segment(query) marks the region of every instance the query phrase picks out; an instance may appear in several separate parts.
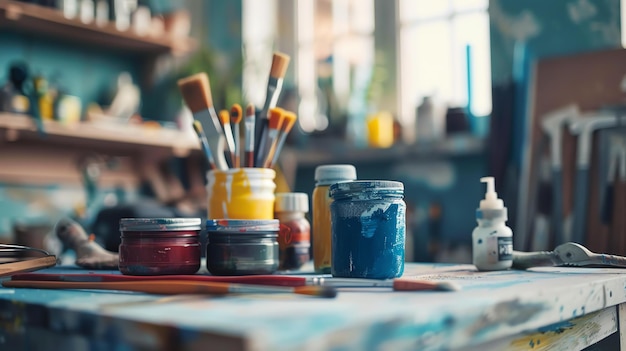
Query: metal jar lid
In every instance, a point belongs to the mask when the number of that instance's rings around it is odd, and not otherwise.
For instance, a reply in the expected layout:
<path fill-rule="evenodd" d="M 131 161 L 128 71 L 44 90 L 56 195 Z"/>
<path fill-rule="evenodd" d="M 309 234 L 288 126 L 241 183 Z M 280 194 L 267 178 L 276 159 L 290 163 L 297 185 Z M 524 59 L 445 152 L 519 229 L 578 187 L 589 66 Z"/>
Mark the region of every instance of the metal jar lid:
<path fill-rule="evenodd" d="M 124 232 L 127 231 L 143 231 L 147 232 L 168 231 L 197 231 L 201 230 L 201 226 L 202 220 L 199 218 L 122 218 L 119 223 L 120 231 Z"/>
<path fill-rule="evenodd" d="M 382 195 L 403 195 L 404 190 L 404 186 L 402 182 L 385 180 L 362 180 L 360 181 L 355 181 L 339 183 L 336 183 L 330 186 L 329 192 L 331 197 L 335 198 L 349 196 L 374 194 L 378 193 Z"/>
<path fill-rule="evenodd" d="M 227 219 L 211 219 L 206 221 L 206 230 L 212 232 L 212 231 L 223 232 L 253 233 L 264 232 L 279 232 L 279 219 L 263 220 L 249 220 Z"/>

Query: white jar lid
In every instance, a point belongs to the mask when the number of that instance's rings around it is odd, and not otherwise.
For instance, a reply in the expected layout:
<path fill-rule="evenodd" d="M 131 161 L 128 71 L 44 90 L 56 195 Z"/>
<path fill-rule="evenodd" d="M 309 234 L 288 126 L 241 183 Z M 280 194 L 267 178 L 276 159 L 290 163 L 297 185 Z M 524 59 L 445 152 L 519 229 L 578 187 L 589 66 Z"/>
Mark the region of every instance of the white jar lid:
<path fill-rule="evenodd" d="M 275 212 L 287 212 L 285 211 L 302 212 L 307 213 L 309 210 L 309 201 L 307 193 L 275 193 Z"/>
<path fill-rule="evenodd" d="M 314 178 L 318 185 L 328 185 L 343 181 L 349 181 L 356 180 L 357 178 L 356 168 L 352 165 L 346 164 L 339 164 L 335 165 L 323 165 L 316 167 L 315 172 Z"/>

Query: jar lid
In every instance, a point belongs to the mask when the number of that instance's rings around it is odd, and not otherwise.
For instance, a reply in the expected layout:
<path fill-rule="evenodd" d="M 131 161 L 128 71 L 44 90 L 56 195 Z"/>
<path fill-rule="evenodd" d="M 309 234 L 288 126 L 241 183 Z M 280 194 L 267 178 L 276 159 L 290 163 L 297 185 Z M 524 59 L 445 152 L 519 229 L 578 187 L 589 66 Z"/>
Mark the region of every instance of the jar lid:
<path fill-rule="evenodd" d="M 300 212 L 305 212 L 305 213 L 309 211 L 309 201 L 307 193 L 275 193 L 275 212 L 283 212 L 287 211 Z"/>
<path fill-rule="evenodd" d="M 201 226 L 202 220 L 199 218 L 122 218 L 119 223 L 120 231 L 174 231 L 197 230 L 201 230 Z"/>
<path fill-rule="evenodd" d="M 379 191 L 379 192 L 388 193 L 392 192 L 401 194 L 404 190 L 404 186 L 402 182 L 385 180 L 364 180 L 360 181 L 355 181 L 338 183 L 331 185 L 329 190 L 331 198 L 338 195 L 360 193 L 371 193 Z"/>
<path fill-rule="evenodd" d="M 356 169 L 353 165 L 345 164 L 338 164 L 336 165 L 323 165 L 316 167 L 315 172 L 314 179 L 318 184 L 323 185 L 329 185 L 337 182 L 344 181 L 351 181 L 357 179 Z"/>
<path fill-rule="evenodd" d="M 206 221 L 206 231 L 223 231 L 234 232 L 249 233 L 273 231 L 279 231 L 279 219 L 263 220 L 249 220 L 227 219 L 211 219 Z"/>

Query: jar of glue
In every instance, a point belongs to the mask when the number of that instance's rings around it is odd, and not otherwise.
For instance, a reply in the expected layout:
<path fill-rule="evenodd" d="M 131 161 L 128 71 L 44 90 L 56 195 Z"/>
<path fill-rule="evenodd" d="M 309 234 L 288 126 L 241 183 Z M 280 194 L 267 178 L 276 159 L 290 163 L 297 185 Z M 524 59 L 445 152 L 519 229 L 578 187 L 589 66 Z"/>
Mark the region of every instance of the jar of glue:
<path fill-rule="evenodd" d="M 472 231 L 473 255 L 473 264 L 481 271 L 503 270 L 512 267 L 513 240 L 511 229 L 504 224 L 507 219 L 507 210 L 502 200 L 498 198 L 495 189 L 494 177 L 483 177 L 479 181 L 487 183 L 487 190 L 484 199 L 480 201 L 480 205 L 476 212 L 476 218 L 479 225 Z"/>

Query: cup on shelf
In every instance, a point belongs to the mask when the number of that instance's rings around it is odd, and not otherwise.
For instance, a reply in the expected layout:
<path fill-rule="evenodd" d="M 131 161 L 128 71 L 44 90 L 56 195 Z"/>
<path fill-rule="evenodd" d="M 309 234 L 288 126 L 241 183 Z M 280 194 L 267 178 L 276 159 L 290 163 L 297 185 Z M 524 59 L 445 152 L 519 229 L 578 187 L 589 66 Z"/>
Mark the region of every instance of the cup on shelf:
<path fill-rule="evenodd" d="M 274 179 L 276 175 L 274 169 L 262 168 L 235 168 L 226 170 L 212 170 L 207 173 L 208 213 L 208 219 L 274 219 L 274 205 L 275 197 L 274 193 L 276 186 Z"/>

